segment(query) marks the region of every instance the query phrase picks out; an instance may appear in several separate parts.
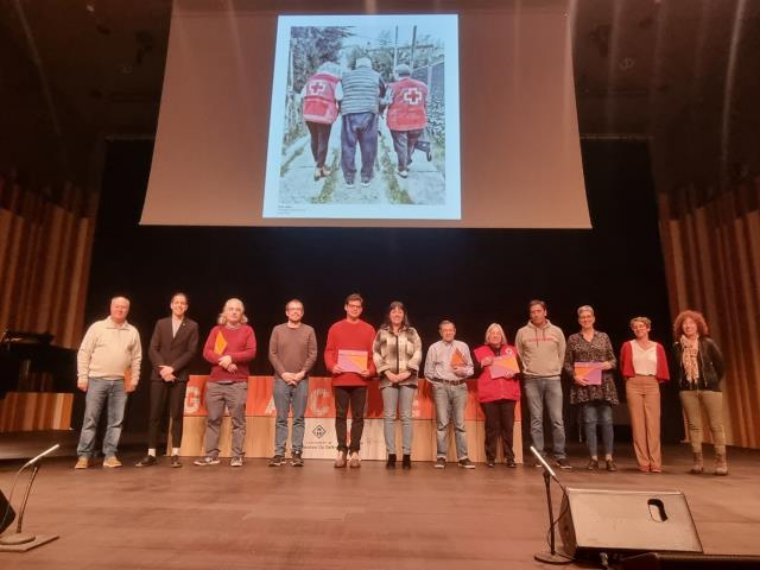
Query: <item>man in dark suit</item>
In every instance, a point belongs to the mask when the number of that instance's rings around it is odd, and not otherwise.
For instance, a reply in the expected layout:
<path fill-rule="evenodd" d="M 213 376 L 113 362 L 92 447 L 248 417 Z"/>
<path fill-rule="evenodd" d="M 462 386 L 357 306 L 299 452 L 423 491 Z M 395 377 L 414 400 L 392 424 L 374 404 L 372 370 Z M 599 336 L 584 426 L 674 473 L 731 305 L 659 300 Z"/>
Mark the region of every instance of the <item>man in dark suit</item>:
<path fill-rule="evenodd" d="M 141 468 L 157 464 L 156 453 L 158 438 L 168 399 L 171 422 L 172 449 L 171 460 L 171 467 L 181 467 L 179 453 L 182 437 L 184 404 L 188 375 L 188 366 L 196 353 L 198 342 L 198 324 L 185 316 L 188 306 L 188 299 L 184 293 L 179 292 L 173 295 L 170 306 L 172 313 L 170 317 L 159 319 L 156 323 L 149 347 L 149 356 L 152 366 L 150 389 L 150 411 L 148 445 L 148 454 L 135 465 Z"/>

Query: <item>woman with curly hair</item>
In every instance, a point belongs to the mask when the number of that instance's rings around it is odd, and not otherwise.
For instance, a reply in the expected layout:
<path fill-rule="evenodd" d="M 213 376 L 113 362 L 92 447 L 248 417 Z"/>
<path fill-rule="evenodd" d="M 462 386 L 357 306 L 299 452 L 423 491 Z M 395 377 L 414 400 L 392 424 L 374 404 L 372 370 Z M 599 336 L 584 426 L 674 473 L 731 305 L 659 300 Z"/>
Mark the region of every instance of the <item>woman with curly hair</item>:
<path fill-rule="evenodd" d="M 717 345 L 709 336 L 709 330 L 703 315 L 699 312 L 691 310 L 684 310 L 676 317 L 673 327 L 675 341 L 674 350 L 679 376 L 680 399 L 686 416 L 694 462 L 690 472 L 694 474 L 701 474 L 704 470 L 702 448 L 703 435 L 702 420 L 702 412 L 706 413 L 711 430 L 715 453 L 715 475 L 727 475 L 726 441 L 723 420 L 723 403 L 720 382 L 724 376 L 725 368 L 723 357 Z"/>

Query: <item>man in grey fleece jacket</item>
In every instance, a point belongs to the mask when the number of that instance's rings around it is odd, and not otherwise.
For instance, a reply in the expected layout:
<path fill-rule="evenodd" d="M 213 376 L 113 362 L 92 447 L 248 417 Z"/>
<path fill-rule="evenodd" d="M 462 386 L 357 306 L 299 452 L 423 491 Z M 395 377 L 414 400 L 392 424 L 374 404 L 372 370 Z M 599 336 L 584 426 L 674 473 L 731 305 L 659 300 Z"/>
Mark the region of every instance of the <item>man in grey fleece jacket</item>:
<path fill-rule="evenodd" d="M 572 469 L 566 458 L 565 444 L 566 440 L 563 419 L 563 397 L 560 377 L 565 354 L 566 342 L 562 330 L 547 319 L 546 302 L 539 300 L 532 300 L 529 304 L 530 321 L 523 327 L 519 329 L 515 339 L 515 344 L 522 361 L 526 395 L 531 418 L 531 425 L 530 429 L 533 446 L 542 454 L 544 449 L 543 416 L 545 404 L 552 425 L 553 453 L 557 466 L 564 469 Z"/>

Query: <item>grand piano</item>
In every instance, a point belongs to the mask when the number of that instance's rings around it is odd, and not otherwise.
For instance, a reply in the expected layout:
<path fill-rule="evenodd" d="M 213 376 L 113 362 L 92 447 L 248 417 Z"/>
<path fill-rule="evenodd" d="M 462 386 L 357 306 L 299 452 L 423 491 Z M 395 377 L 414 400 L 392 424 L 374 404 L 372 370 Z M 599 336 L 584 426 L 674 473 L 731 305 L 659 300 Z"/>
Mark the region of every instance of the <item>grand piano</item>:
<path fill-rule="evenodd" d="M 48 333 L 35 333 L 5 329 L 0 338 L 0 400 L 8 391 L 29 392 L 72 392 L 76 371 L 76 350 L 52 345 L 53 335 Z"/>

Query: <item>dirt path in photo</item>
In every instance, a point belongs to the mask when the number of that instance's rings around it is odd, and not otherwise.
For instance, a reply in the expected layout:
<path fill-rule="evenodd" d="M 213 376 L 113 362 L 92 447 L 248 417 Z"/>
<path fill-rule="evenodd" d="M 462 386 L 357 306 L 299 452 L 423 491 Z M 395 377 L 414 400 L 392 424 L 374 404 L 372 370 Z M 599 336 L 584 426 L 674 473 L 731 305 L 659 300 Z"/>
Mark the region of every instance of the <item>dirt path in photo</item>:
<path fill-rule="evenodd" d="M 368 186 L 362 186 L 359 182 L 357 173 L 357 182 L 353 188 L 347 188 L 340 167 L 340 154 L 341 118 L 337 119 L 331 130 L 326 165 L 331 171 L 329 176 L 314 181 L 315 166 L 310 147 L 310 139 L 308 135 L 296 140 L 286 149 L 282 163 L 279 193 L 279 203 L 283 205 L 322 204 L 410 204 L 438 205 L 444 203 L 445 193 L 444 178 L 433 162 L 427 162 L 425 154 L 419 151 L 414 154 L 408 178 L 404 179 L 397 174 L 397 162 L 390 133 L 382 119 L 379 125 L 378 155 L 375 166 L 375 176 Z M 358 147 L 356 153 L 357 170 L 360 170 L 360 153 Z"/>

